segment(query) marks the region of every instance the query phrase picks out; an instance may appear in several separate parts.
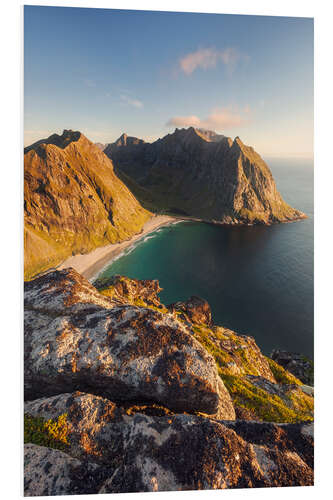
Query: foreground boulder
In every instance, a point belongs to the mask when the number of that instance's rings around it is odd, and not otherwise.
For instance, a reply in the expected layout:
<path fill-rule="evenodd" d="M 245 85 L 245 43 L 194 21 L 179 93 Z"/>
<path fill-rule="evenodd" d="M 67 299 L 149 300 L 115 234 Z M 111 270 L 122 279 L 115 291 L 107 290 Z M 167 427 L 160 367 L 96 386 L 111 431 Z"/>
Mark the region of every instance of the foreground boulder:
<path fill-rule="evenodd" d="M 57 457 L 63 457 L 63 466 L 57 462 L 57 471 L 68 467 L 69 456 L 76 459 L 75 465 L 79 468 L 84 462 L 92 477 L 87 485 L 93 493 L 92 485 L 101 493 L 152 491 L 172 491 L 181 490 L 313 485 L 313 424 L 279 424 L 238 421 L 223 421 L 186 414 L 155 416 L 129 412 L 104 398 L 81 393 L 59 395 L 26 403 L 25 412 L 31 415 L 54 419 L 66 413 L 68 427 L 68 447 L 65 454 L 57 451 Z M 46 482 L 44 460 L 34 462 L 34 474 L 40 474 L 42 484 Z M 28 468 L 28 478 L 32 470 Z"/>
<path fill-rule="evenodd" d="M 97 493 L 105 477 L 105 472 L 95 464 L 87 462 L 82 462 L 61 451 L 29 443 L 24 445 L 24 496 L 49 496 Z"/>
<path fill-rule="evenodd" d="M 25 293 L 25 398 L 29 399 L 71 391 L 79 390 L 101 395 L 115 401 L 155 402 L 179 412 L 200 412 L 226 419 L 235 419 L 235 413 L 230 396 L 217 372 L 214 359 L 194 337 L 190 328 L 170 314 L 165 314 L 148 308 L 122 304 L 102 295 L 86 280 L 71 268 L 60 271 L 50 272 L 26 284 Z"/>

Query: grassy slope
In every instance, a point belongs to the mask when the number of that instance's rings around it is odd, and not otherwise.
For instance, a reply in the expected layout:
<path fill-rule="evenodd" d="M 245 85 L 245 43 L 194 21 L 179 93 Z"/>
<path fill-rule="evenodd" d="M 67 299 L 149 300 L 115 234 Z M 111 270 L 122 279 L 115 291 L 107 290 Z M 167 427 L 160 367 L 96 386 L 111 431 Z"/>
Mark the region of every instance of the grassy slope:
<path fill-rule="evenodd" d="M 40 144 L 36 150 L 27 151 L 24 157 L 25 179 L 25 231 L 24 235 L 25 257 L 25 279 L 30 279 L 38 273 L 58 264 L 69 256 L 79 253 L 86 253 L 98 247 L 128 239 L 141 230 L 145 222 L 150 218 L 151 214 L 141 206 L 134 196 L 114 173 L 112 162 L 93 144 L 80 134 L 79 138 L 62 147 L 51 144 Z"/>

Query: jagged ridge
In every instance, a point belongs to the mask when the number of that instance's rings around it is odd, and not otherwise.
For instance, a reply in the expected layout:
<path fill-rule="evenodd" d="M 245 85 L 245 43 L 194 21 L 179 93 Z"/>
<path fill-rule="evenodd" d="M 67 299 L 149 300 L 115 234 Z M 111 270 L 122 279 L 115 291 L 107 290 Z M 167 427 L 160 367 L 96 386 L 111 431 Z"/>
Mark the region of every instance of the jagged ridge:
<path fill-rule="evenodd" d="M 143 204 L 155 210 L 192 216 L 220 223 L 244 223 L 242 224 L 285 222 L 306 217 L 303 213 L 289 206 L 281 197 L 269 168 L 262 158 L 250 147 L 245 145 L 238 136 L 234 139 L 208 131 L 192 128 L 180 129 L 152 143 L 148 143 L 132 138 L 129 144 L 120 140 L 108 145 L 104 151 L 112 159 L 121 178 L 127 183 Z"/>

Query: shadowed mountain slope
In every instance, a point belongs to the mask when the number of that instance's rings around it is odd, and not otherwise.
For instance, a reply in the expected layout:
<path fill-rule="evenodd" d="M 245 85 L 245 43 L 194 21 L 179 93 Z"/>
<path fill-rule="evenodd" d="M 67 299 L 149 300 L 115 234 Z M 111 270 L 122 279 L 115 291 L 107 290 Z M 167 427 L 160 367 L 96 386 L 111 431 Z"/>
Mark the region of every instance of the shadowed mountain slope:
<path fill-rule="evenodd" d="M 278 191 L 269 167 L 253 148 L 245 145 L 238 136 L 234 139 L 208 131 L 191 128 L 185 129 L 176 129 L 174 133 L 152 143 L 147 143 L 135 138 L 124 139 L 125 134 L 114 143 L 108 145 L 104 151 L 114 162 L 117 173 L 145 206 L 156 211 L 187 215 L 219 223 L 234 224 L 242 224 L 285 222 L 305 218 L 304 214 L 288 205 L 283 199 Z"/>

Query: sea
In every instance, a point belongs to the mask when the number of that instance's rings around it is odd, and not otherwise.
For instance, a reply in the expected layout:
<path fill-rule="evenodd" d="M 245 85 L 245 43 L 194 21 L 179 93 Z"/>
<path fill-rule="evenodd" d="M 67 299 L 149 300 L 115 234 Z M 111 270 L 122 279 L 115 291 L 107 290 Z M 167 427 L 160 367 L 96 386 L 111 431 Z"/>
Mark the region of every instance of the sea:
<path fill-rule="evenodd" d="M 158 279 L 163 290 L 160 294 L 161 301 L 166 304 L 185 300 L 193 295 L 205 298 L 211 306 L 214 323 L 233 330 L 240 334 L 252 335 L 263 352 L 268 355 L 276 348 L 303 354 L 313 359 L 314 324 L 314 254 L 313 224 L 314 220 L 313 187 L 313 161 L 308 159 L 272 159 L 266 158 L 281 194 L 288 203 L 307 214 L 307 219 L 291 223 L 268 226 L 220 226 L 194 222 L 182 222 L 161 228 L 148 235 L 103 269 L 98 277 L 105 277 L 117 274 L 139 279 Z"/>

